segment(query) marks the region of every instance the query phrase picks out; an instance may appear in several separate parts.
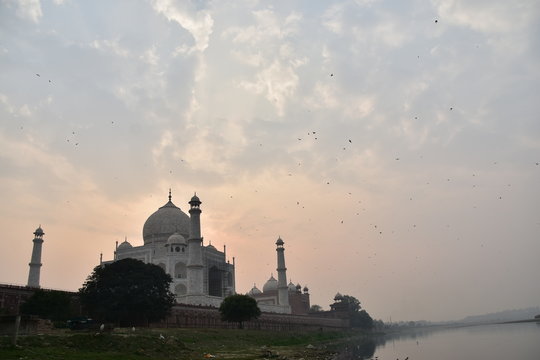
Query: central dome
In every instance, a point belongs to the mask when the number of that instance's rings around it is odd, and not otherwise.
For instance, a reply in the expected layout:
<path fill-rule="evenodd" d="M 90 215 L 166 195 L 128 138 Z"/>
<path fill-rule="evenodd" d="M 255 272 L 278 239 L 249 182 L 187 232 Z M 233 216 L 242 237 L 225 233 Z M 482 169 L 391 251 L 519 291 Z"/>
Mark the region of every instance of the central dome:
<path fill-rule="evenodd" d="M 165 243 L 170 236 L 177 232 L 185 238 L 189 238 L 190 220 L 189 216 L 172 203 L 170 194 L 169 197 L 169 201 L 150 216 L 146 221 L 143 227 L 143 236 L 144 244 L 159 243 Z"/>

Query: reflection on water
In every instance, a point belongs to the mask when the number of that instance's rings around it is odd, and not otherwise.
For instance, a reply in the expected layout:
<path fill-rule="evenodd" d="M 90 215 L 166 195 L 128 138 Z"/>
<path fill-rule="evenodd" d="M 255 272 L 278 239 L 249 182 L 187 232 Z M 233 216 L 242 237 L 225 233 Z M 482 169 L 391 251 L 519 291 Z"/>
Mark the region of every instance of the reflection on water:
<path fill-rule="evenodd" d="M 536 360 L 540 359 L 540 323 L 519 323 L 517 324 L 502 324 L 448 328 L 426 328 L 413 331 L 405 331 L 384 336 L 349 345 L 342 349 L 336 360 L 363 359 L 392 360 L 398 359 L 403 360 L 430 360 L 481 359 L 500 360 L 507 359 Z"/>
<path fill-rule="evenodd" d="M 345 348 L 341 349 L 339 353 L 333 360 L 339 360 L 362 359 L 368 359 L 373 357 L 376 349 L 376 341 L 370 339 L 366 339 L 359 343 L 347 345 Z"/>

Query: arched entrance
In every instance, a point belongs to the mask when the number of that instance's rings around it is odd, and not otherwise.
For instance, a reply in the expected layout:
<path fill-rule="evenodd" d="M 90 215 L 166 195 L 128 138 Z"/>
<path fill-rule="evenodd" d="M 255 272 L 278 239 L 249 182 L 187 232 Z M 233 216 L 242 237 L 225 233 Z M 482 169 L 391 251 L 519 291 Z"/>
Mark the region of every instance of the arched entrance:
<path fill-rule="evenodd" d="M 222 291 L 223 286 L 222 285 L 222 276 L 221 272 L 216 266 L 212 266 L 209 270 L 208 279 L 208 285 L 209 295 L 212 296 L 222 297 L 223 296 Z"/>

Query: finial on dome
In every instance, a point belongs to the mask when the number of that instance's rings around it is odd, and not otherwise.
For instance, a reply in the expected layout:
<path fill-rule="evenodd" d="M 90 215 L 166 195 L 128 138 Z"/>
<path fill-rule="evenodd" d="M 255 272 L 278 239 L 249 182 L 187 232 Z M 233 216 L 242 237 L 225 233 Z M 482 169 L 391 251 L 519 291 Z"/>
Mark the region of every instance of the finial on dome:
<path fill-rule="evenodd" d="M 189 202 L 189 204 L 193 207 L 199 207 L 201 203 L 200 199 L 199 198 L 196 193 L 195 191 L 194 194 L 194 195 Z"/>
<path fill-rule="evenodd" d="M 37 228 L 33 234 L 37 237 L 41 237 L 46 233 L 44 233 L 42 228 L 41 227 L 41 223 L 38 228 Z"/>
<path fill-rule="evenodd" d="M 169 203 L 172 199 L 171 188 L 169 188 L 169 196 L 168 194 Z"/>

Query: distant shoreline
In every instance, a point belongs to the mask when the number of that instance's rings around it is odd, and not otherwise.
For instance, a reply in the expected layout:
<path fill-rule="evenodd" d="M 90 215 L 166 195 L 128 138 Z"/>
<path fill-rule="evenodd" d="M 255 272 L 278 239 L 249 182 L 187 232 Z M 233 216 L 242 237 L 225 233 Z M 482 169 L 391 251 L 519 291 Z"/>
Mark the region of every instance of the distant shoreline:
<path fill-rule="evenodd" d="M 428 330 L 426 331 L 436 330 L 455 329 L 460 328 L 493 325 L 511 324 L 522 323 L 533 323 L 535 322 L 540 324 L 540 319 L 526 319 L 524 320 L 500 321 L 482 322 L 460 323 L 435 324 L 420 326 L 398 328 L 388 329 L 384 329 L 385 335 L 390 335 L 398 333 L 415 332 Z"/>
<path fill-rule="evenodd" d="M 527 319 L 525 320 L 517 320 L 511 321 L 501 322 L 498 324 L 503 324 L 520 323 L 524 323 L 535 322 L 540 323 L 540 319 Z"/>

